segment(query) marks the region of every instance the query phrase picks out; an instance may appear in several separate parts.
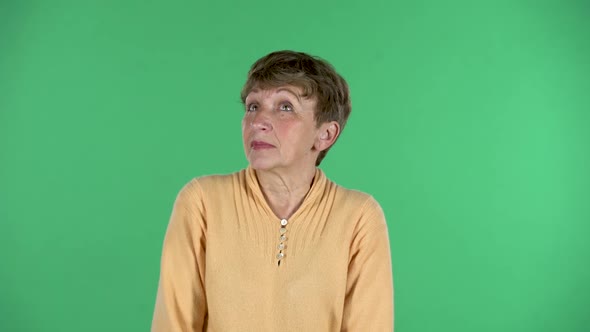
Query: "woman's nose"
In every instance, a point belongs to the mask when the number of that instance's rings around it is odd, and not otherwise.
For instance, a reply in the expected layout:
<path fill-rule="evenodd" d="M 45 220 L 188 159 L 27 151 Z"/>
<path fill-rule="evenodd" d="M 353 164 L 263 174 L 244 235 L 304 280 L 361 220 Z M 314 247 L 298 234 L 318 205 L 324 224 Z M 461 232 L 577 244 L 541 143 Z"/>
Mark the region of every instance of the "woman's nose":
<path fill-rule="evenodd" d="M 255 111 L 251 124 L 252 127 L 258 130 L 267 131 L 272 130 L 273 127 L 272 124 L 270 111 L 263 110 L 262 106 L 259 110 Z"/>

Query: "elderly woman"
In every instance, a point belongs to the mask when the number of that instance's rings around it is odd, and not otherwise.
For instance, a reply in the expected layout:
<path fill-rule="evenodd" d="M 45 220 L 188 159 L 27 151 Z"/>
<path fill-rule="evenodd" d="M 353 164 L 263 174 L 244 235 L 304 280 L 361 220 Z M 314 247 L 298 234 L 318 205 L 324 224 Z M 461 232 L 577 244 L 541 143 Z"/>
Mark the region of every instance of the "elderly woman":
<path fill-rule="evenodd" d="M 162 249 L 160 280 L 151 331 L 393 331 L 393 282 L 387 226 L 382 209 L 372 196 L 358 191 L 346 189 L 330 181 L 318 166 L 343 130 L 351 109 L 347 83 L 327 62 L 304 53 L 281 51 L 269 54 L 258 60 L 251 68 L 241 96 L 245 109 L 242 125 L 243 143 L 249 166 L 235 174 L 195 177 L 181 189 L 176 198 Z"/>

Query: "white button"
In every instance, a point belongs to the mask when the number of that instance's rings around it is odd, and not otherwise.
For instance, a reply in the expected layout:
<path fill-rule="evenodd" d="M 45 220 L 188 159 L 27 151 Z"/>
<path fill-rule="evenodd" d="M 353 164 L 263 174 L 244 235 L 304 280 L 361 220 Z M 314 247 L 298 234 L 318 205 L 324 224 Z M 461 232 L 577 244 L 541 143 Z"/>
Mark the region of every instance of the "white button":
<path fill-rule="evenodd" d="M 287 240 L 285 239 L 287 239 L 285 235 L 281 235 L 280 237 L 280 241 L 283 242 Z"/>
<path fill-rule="evenodd" d="M 282 253 L 278 253 L 276 257 L 277 257 L 278 260 L 282 259 L 282 257 L 283 259 L 285 255 Z"/>
<path fill-rule="evenodd" d="M 286 246 L 282 243 L 281 242 L 278 246 L 279 251 L 280 250 L 283 250 L 285 247 Z"/>
<path fill-rule="evenodd" d="M 284 226 L 285 226 L 289 223 L 288 222 L 286 219 L 282 219 L 281 221 L 281 225 Z"/>
<path fill-rule="evenodd" d="M 287 230 L 285 229 L 287 228 L 281 227 L 279 231 L 281 235 L 282 234 L 285 234 Z"/>

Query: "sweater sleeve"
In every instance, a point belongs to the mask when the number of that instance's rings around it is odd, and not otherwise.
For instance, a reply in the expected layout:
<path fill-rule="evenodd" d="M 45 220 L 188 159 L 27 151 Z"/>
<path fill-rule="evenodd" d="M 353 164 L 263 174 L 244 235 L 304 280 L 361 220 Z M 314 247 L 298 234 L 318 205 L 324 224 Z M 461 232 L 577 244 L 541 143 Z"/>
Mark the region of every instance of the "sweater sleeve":
<path fill-rule="evenodd" d="M 204 284 L 205 272 L 206 226 L 202 201 L 198 182 L 194 179 L 182 188 L 176 197 L 164 240 L 162 251 L 159 283 L 151 330 L 153 332 L 202 331 L 206 322 L 207 308 Z"/>
<path fill-rule="evenodd" d="M 358 224 L 351 246 L 343 320 L 342 331 L 393 331 L 393 281 L 388 229 L 382 209 L 374 199 L 370 198 L 365 207 L 365 211 Z"/>

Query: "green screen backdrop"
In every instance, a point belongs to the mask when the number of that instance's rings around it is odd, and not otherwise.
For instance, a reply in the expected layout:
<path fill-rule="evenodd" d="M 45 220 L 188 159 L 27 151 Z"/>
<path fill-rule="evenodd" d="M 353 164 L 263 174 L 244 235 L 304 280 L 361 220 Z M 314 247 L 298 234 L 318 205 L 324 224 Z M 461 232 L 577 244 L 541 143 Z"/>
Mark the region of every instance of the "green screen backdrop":
<path fill-rule="evenodd" d="M 350 83 L 354 111 L 342 136 L 321 166 L 330 178 L 341 185 L 373 194 L 382 205 L 389 223 L 395 285 L 396 332 L 548 331 L 590 332 L 590 4 L 586 1 L 311 1 L 89 1 L 4 1 L 0 2 L 0 332 L 41 331 L 149 331 L 158 278 L 161 245 L 176 193 L 194 176 L 237 171 L 247 165 L 242 151 L 240 122 L 243 112 L 238 95 L 250 64 L 268 52 L 281 49 L 302 50 L 329 60 Z"/>

